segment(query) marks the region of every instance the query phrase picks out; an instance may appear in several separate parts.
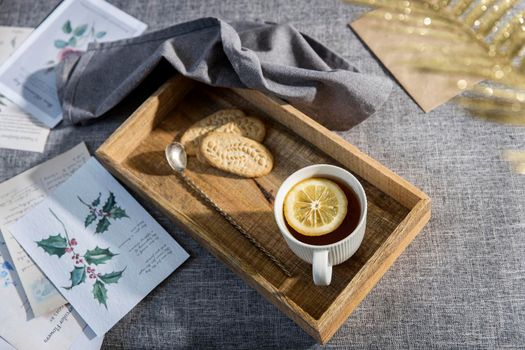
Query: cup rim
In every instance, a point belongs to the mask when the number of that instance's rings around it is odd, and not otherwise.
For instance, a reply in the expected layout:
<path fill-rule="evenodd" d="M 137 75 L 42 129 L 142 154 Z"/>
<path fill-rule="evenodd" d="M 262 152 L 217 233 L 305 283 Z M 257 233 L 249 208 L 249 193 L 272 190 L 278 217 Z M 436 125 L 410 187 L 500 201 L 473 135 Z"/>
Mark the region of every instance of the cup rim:
<path fill-rule="evenodd" d="M 315 249 L 328 249 L 344 243 L 360 231 L 366 220 L 367 212 L 367 197 L 363 187 L 359 180 L 347 170 L 339 166 L 328 164 L 316 164 L 307 166 L 300 169 L 289 175 L 280 186 L 275 196 L 274 209 L 274 218 L 278 227 L 280 230 L 282 235 L 291 240 L 295 243 L 304 247 Z M 363 196 L 364 201 L 362 204 L 360 195 L 356 193 L 361 206 L 360 218 L 357 226 L 348 236 L 341 240 L 327 245 L 314 245 L 302 242 L 292 235 L 284 223 L 285 220 L 283 210 L 285 195 L 287 194 L 282 194 L 282 202 L 279 209 L 277 208 L 279 196 L 283 190 L 283 186 L 287 181 L 298 173 L 306 171 L 313 168 L 328 168 L 335 169 L 342 172 L 346 176 L 354 180 L 356 184 L 357 189 L 343 178 L 338 178 L 342 180 L 356 192 L 360 192 Z M 280 221 L 279 214 L 282 219 L 282 224 Z"/>

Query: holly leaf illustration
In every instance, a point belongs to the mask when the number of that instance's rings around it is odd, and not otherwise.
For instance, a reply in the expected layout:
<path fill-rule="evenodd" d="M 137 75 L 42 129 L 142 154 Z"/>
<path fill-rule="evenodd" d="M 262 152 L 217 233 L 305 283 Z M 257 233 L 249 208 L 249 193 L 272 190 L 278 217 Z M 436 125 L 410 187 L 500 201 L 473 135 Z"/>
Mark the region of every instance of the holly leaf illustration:
<path fill-rule="evenodd" d="M 107 290 L 103 283 L 98 280 L 94 283 L 92 291 L 92 292 L 96 301 L 97 300 L 100 304 L 103 304 L 106 308 L 107 310 L 107 303 L 106 305 L 107 297 Z"/>
<path fill-rule="evenodd" d="M 72 47 L 76 46 L 77 42 L 77 41 L 76 37 L 73 36 L 69 39 L 68 44 L 70 46 L 74 46 Z"/>
<path fill-rule="evenodd" d="M 54 46 L 59 49 L 65 48 L 68 44 L 68 42 L 63 40 L 62 40 L 59 39 L 54 41 Z"/>
<path fill-rule="evenodd" d="M 78 285 L 84 282 L 85 282 L 86 276 L 86 267 L 84 266 L 75 266 L 73 270 L 70 273 L 71 286 L 67 287 L 63 287 L 64 289 L 69 290 Z"/>
<path fill-rule="evenodd" d="M 102 233 L 108 230 L 110 223 L 109 219 L 106 217 L 104 217 L 98 221 L 95 233 Z"/>
<path fill-rule="evenodd" d="M 115 254 L 110 251 L 109 248 L 102 249 L 97 246 L 95 249 L 89 250 L 87 250 L 84 256 L 85 261 L 89 264 L 93 264 L 97 265 L 106 263 L 109 260 L 114 256 L 119 254 Z"/>
<path fill-rule="evenodd" d="M 98 196 L 91 204 L 93 207 L 97 207 L 100 203 L 101 193 L 99 193 Z"/>
<path fill-rule="evenodd" d="M 62 28 L 63 32 L 66 34 L 70 34 L 72 32 L 72 28 L 70 20 L 69 20 L 65 22 Z"/>
<path fill-rule="evenodd" d="M 65 254 L 65 250 L 67 247 L 67 241 L 64 237 L 59 234 L 54 236 L 50 236 L 46 239 L 41 240 L 36 242 L 38 246 L 42 248 L 47 253 L 50 255 L 57 255 L 59 258 Z"/>
<path fill-rule="evenodd" d="M 122 276 L 125 269 L 124 270 L 118 271 L 116 271 L 99 276 L 98 278 L 104 282 L 104 283 L 109 284 L 114 283 L 118 283 L 119 280 Z"/>
<path fill-rule="evenodd" d="M 114 206 L 110 212 L 111 217 L 115 219 L 121 219 L 119 218 L 129 217 L 124 209 L 121 208 L 117 206 Z"/>
<path fill-rule="evenodd" d="M 101 32 L 97 32 L 95 36 L 97 37 L 95 38 L 99 38 L 99 39 L 103 37 L 108 33 L 104 31 L 99 31 Z"/>
<path fill-rule="evenodd" d="M 85 227 L 87 227 L 97 219 L 97 215 L 94 213 L 90 213 L 85 219 Z"/>
<path fill-rule="evenodd" d="M 79 26 L 75 28 L 74 33 L 75 36 L 80 36 L 84 34 L 87 29 L 87 24 L 85 24 L 80 26 Z"/>
<path fill-rule="evenodd" d="M 109 213 L 116 203 L 114 194 L 111 192 L 109 192 L 109 195 L 102 209 L 102 211 L 107 212 Z"/>

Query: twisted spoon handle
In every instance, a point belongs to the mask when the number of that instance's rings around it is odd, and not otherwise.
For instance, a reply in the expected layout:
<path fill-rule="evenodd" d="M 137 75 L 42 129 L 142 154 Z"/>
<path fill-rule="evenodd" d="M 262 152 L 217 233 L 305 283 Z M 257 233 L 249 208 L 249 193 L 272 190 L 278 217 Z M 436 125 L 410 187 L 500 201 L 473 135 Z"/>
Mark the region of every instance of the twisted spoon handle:
<path fill-rule="evenodd" d="M 211 206 L 222 216 L 236 229 L 250 242 L 258 249 L 266 255 L 274 264 L 280 268 L 287 277 L 292 277 L 291 272 L 271 253 L 264 247 L 254 238 L 241 226 L 236 222 L 234 218 L 224 211 L 210 198 L 188 177 L 182 172 L 178 172 L 180 176 L 189 187 L 196 193 L 207 203 Z"/>

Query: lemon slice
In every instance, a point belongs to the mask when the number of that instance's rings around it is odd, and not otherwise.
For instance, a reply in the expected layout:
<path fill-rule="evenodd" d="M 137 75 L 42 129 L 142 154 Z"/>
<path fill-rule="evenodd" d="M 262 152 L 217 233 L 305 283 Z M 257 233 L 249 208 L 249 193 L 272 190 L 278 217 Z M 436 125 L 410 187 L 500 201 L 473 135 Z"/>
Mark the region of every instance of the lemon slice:
<path fill-rule="evenodd" d="M 309 178 L 295 185 L 287 194 L 284 203 L 284 215 L 287 222 L 292 228 L 301 234 L 309 236 L 319 236 L 327 234 L 337 229 L 342 223 L 347 213 L 347 199 L 342 189 L 334 182 L 330 180 L 322 178 Z"/>

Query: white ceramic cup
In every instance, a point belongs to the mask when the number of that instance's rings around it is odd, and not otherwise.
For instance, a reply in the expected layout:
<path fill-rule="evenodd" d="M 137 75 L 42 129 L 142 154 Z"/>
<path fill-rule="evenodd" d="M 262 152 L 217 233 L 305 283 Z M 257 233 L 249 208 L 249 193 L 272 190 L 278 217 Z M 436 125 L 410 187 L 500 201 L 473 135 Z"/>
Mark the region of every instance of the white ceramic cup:
<path fill-rule="evenodd" d="M 274 213 L 275 219 L 280 230 L 289 247 L 298 257 L 312 265 L 313 280 L 316 285 L 325 286 L 330 284 L 332 273 L 332 266 L 340 264 L 347 260 L 356 252 L 360 245 L 364 236 L 366 224 L 367 208 L 366 194 L 361 184 L 351 173 L 344 169 L 336 166 L 324 164 L 319 164 L 303 168 L 290 175 L 282 184 L 279 189 L 275 198 L 274 207 Z M 334 179 L 346 185 L 354 191 L 358 198 L 360 206 L 360 218 L 357 227 L 345 238 L 335 243 L 327 245 L 313 245 L 304 243 L 296 239 L 289 231 L 285 223 L 283 208 L 285 197 L 292 187 L 301 181 L 313 177 L 322 177 L 330 179 Z M 356 213 L 348 213 L 349 216 Z"/>

